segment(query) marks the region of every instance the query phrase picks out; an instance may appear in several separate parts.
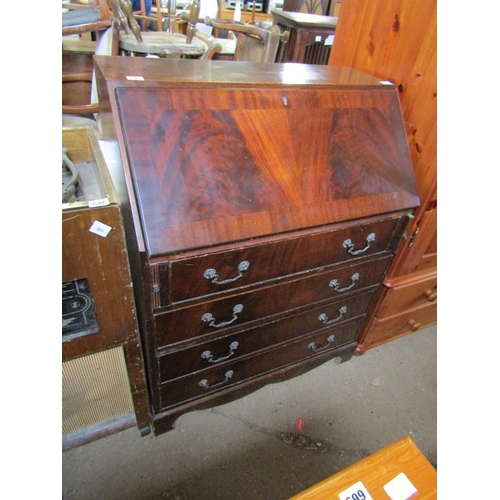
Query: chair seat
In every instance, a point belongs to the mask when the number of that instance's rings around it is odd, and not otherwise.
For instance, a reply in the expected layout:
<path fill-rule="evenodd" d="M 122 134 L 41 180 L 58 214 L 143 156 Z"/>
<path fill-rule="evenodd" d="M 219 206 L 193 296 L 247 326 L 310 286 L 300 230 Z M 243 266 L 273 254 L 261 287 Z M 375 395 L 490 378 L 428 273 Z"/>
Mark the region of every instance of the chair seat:
<path fill-rule="evenodd" d="M 98 22 L 100 19 L 100 10 L 92 8 L 83 8 L 85 9 L 73 10 L 67 11 L 62 13 L 62 27 L 66 27 L 94 23 Z"/>
<path fill-rule="evenodd" d="M 186 43 L 186 39 L 185 35 L 175 33 L 171 34 L 163 32 L 142 32 L 143 42 L 138 42 L 133 35 L 120 33 L 120 48 L 131 53 L 146 54 L 153 54 L 161 57 L 184 56 L 199 57 L 203 56 L 207 49 L 207 45 L 195 37 L 190 44 Z"/>

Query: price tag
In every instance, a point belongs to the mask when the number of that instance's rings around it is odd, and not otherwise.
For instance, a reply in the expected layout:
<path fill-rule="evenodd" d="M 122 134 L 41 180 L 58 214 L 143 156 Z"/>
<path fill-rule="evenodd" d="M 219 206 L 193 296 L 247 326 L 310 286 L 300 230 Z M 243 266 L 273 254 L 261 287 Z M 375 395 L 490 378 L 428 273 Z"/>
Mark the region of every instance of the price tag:
<path fill-rule="evenodd" d="M 89 231 L 102 237 L 106 237 L 111 230 L 112 228 L 109 226 L 103 223 L 98 221 L 94 221 L 92 225 L 89 230 Z"/>
<path fill-rule="evenodd" d="M 371 496 L 366 489 L 363 483 L 360 481 L 350 487 L 339 494 L 339 500 L 373 500 Z"/>
<path fill-rule="evenodd" d="M 107 197 L 102 199 L 94 200 L 90 200 L 88 203 L 89 208 L 93 208 L 105 206 L 109 205 L 110 203 Z"/>
<path fill-rule="evenodd" d="M 393 479 L 383 487 L 386 492 L 392 500 L 407 500 L 415 494 L 417 490 L 408 478 L 404 473 L 401 473 Z"/>

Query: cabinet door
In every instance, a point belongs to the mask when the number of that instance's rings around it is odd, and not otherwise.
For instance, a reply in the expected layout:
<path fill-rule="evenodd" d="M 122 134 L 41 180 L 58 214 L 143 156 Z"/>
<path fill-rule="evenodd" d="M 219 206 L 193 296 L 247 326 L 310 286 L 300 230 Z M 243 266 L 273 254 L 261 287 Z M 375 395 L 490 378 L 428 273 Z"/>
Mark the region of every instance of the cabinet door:
<path fill-rule="evenodd" d="M 402 2 L 398 0 L 350 0 L 343 4 L 328 65 L 351 67 L 392 82 L 398 87 L 413 167 L 421 200 L 427 200 L 434 187 L 437 168 L 437 0 L 422 0 L 418 2 Z M 356 43 L 365 39 L 368 43 Z"/>
<path fill-rule="evenodd" d="M 397 273 L 399 276 L 417 271 L 420 265 L 425 263 L 421 261 L 435 260 L 431 257 L 436 255 L 437 229 L 437 208 L 433 208 L 425 212 L 418 225 L 414 227 L 411 234 L 409 234 L 407 242 L 403 249 Z"/>

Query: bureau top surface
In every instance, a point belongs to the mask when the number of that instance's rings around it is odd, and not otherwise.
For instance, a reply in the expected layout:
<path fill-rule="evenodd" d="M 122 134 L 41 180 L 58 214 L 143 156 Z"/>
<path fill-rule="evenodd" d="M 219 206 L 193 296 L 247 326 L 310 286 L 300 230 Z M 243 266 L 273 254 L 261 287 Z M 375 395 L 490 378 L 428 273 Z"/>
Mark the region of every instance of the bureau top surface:
<path fill-rule="evenodd" d="M 144 58 L 96 58 L 98 78 L 106 82 L 120 142 L 126 152 L 125 166 L 130 172 L 146 250 L 151 257 L 307 228 L 415 207 L 419 204 L 396 87 L 381 84 L 376 78 L 345 68 L 290 64 L 257 64 L 226 61 L 152 60 Z"/>
<path fill-rule="evenodd" d="M 253 63 L 241 61 L 209 60 L 196 60 L 137 58 L 117 56 L 93 56 L 98 70 L 109 83 L 116 85 L 143 86 L 161 86 L 179 84 L 194 86 L 229 84 L 248 87 L 278 85 L 318 86 L 325 85 L 339 87 L 345 86 L 349 87 L 372 86 L 377 89 L 391 90 L 390 86 L 381 84 L 380 79 L 351 68 L 321 65 L 307 65 L 296 63 L 271 64 L 267 63 Z"/>

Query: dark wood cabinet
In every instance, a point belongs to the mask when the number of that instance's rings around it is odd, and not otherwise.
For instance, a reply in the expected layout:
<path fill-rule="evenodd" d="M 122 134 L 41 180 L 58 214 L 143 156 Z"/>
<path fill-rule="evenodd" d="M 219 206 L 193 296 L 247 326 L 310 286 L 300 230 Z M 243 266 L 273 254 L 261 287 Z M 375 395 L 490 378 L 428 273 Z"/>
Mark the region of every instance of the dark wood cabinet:
<path fill-rule="evenodd" d="M 124 169 L 116 184 L 122 186 L 128 200 L 127 235 L 148 370 L 154 433 L 167 432 L 181 413 L 227 402 L 268 384 L 299 374 L 329 360 L 346 361 L 355 353 L 357 338 L 380 291 L 380 286 L 398 250 L 408 219 L 419 204 L 396 89 L 356 71 L 323 66 L 297 73 L 288 65 L 214 61 L 154 61 L 143 58 L 96 58 L 96 71 L 106 140 L 118 140 Z"/>
<path fill-rule="evenodd" d="M 317 13 L 297 12 L 291 12 L 284 10 L 276 10 L 272 11 L 274 24 L 278 25 L 282 31 L 287 31 L 290 33 L 288 43 L 284 45 L 282 56 L 280 62 L 294 62 L 308 64 L 328 64 L 328 62 L 334 38 L 338 18 L 326 15 L 321 15 Z"/>

